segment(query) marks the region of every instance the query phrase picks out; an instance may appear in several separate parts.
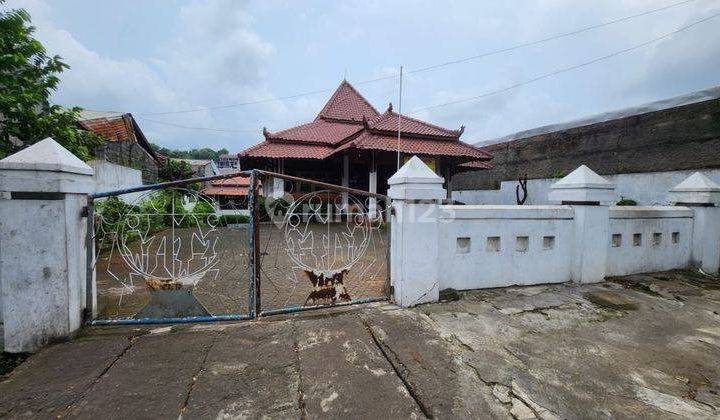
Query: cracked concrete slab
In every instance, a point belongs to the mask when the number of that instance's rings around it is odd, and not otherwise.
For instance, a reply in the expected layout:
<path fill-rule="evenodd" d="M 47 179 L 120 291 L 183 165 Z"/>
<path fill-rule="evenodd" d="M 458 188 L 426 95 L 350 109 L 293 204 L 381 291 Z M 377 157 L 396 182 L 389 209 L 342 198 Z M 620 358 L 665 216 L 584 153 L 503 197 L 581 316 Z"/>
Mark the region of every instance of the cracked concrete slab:
<path fill-rule="evenodd" d="M 67 407 L 79 400 L 99 376 L 105 372 L 129 346 L 129 340 L 122 335 L 106 339 L 78 340 L 53 346 L 30 358 L 8 376 L 0 379 L 0 417 L 38 417 L 49 418 L 63 415 Z"/>
<path fill-rule="evenodd" d="M 308 418 L 419 418 L 424 417 L 420 408 L 385 356 L 377 346 L 360 318 L 353 314 L 334 318 L 302 320 L 297 322 L 297 350 L 300 369 L 302 373 L 301 386 L 304 414 Z"/>
<path fill-rule="evenodd" d="M 299 371 L 294 355 L 294 338 L 293 325 L 289 322 L 276 322 L 239 329 L 229 329 L 212 347 L 202 369 L 196 378 L 182 418 L 300 418 L 298 402 Z"/>
<path fill-rule="evenodd" d="M 102 413 L 103 418 L 176 418 L 180 413 L 187 399 L 193 376 L 199 372 L 205 357 L 217 335 L 212 333 L 198 334 L 177 333 L 160 335 L 148 335 L 138 338 L 133 344 L 105 375 L 99 378 L 82 400 L 67 410 L 70 417 L 92 417 Z"/>

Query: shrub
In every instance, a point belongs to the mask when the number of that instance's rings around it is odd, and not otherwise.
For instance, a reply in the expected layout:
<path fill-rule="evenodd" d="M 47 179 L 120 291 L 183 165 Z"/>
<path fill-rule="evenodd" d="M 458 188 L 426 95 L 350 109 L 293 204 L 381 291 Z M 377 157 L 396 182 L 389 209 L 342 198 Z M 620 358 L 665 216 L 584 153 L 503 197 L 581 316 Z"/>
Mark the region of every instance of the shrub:
<path fill-rule="evenodd" d="M 229 224 L 243 224 L 249 222 L 249 216 L 245 215 L 224 215 L 220 217 L 220 225 L 225 226 Z"/>
<path fill-rule="evenodd" d="M 634 200 L 622 197 L 621 198 L 616 204 L 618 206 L 637 206 L 637 202 Z"/>

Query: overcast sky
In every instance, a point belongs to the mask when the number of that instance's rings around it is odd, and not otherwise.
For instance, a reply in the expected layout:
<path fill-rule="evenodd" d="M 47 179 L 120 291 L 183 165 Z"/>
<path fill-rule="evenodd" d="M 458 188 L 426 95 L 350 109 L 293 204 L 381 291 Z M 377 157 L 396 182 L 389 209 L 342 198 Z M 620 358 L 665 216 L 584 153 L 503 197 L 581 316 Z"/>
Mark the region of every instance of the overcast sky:
<path fill-rule="evenodd" d="M 412 70 L 574 30 L 676 3 L 682 0 L 574 0 L 498 2 L 494 0 L 438 1 L 323 1 L 263 0 L 173 1 L 9 0 L 5 7 L 23 7 L 31 13 L 38 37 L 52 54 L 60 54 L 71 67 L 63 76 L 60 88 L 53 98 L 56 103 L 89 109 L 132 112 L 150 140 L 168 148 L 224 147 L 235 153 L 262 140 L 262 126 L 275 131 L 312 119 L 344 76 L 382 113 L 391 100 L 397 111 L 398 79 L 361 84 L 365 80 L 396 74 L 400 65 Z M 420 108 L 483 94 L 637 45 L 720 11 L 720 0 L 697 0 L 675 7 L 580 34 L 406 77 L 404 81 L 403 112 L 453 129 L 465 124 L 464 141 L 476 142 L 543 125 L 560 122 L 720 85 L 720 16 L 641 49 L 492 96 L 428 110 Z M 212 107 L 284 97 L 319 90 L 328 90 L 318 94 L 250 105 L 207 110 Z M 231 131 L 191 130 L 150 121 Z M 198 109 L 202 111 L 160 115 L 147 114 Z"/>

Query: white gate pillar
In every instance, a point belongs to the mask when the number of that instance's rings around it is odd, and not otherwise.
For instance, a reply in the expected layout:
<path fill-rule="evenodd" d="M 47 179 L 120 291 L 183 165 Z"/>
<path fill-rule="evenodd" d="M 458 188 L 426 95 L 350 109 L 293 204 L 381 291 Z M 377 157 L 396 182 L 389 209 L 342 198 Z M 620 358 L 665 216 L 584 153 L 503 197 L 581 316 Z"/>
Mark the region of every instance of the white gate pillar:
<path fill-rule="evenodd" d="M 447 196 L 443 186 L 444 179 L 438 176 L 417 157 L 413 157 L 387 181 L 390 186 L 388 194 L 392 200 L 391 221 L 391 279 L 394 290 L 394 300 L 400 306 L 413 306 L 421 303 L 439 301 L 439 234 L 438 215 L 440 202 Z"/>
<path fill-rule="evenodd" d="M 669 200 L 672 204 L 690 207 L 694 212 L 691 255 L 691 263 L 695 266 L 700 267 L 706 274 L 719 275 L 720 266 L 720 186 L 700 172 L 696 172 L 670 190 Z"/>
<path fill-rule="evenodd" d="M 52 340 L 69 337 L 80 328 L 85 304 L 86 269 L 86 219 L 81 215 L 87 203 L 87 195 L 94 190 L 93 169 L 49 137 L 0 161 L 0 276 L 1 282 L 0 298 L 3 302 L 4 346 L 6 352 L 34 352 Z"/>
<path fill-rule="evenodd" d="M 551 186 L 552 190 L 548 197 L 550 202 L 573 206 L 574 213 L 573 243 L 571 261 L 571 280 L 578 283 L 590 283 L 603 281 L 606 273 L 609 233 L 609 204 L 615 201 L 614 185 L 584 165 L 581 166 Z"/>

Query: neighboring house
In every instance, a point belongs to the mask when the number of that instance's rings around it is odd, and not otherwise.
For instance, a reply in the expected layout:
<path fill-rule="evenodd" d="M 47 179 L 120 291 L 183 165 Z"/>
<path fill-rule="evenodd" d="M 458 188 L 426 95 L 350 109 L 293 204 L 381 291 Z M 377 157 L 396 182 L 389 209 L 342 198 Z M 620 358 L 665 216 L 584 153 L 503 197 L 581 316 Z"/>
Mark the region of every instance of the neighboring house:
<path fill-rule="evenodd" d="M 175 160 L 185 162 L 189 164 L 197 177 L 207 177 L 216 175 L 221 174 L 217 166 L 214 161 L 210 160 L 200 159 L 188 159 L 172 158 Z"/>
<path fill-rule="evenodd" d="M 263 129 L 264 141 L 239 154 L 241 167 L 263 169 L 378 193 L 387 193 L 387 179 L 397 170 L 398 147 L 401 155 L 401 163 L 413 155 L 418 155 L 433 169 L 448 181 L 454 173 L 479 168 L 489 167 L 490 154 L 459 140 L 465 127 L 456 130 L 448 129 L 405 116 L 401 117 L 401 137 L 398 143 L 398 114 L 393 111 L 392 103 L 382 115 L 347 81 L 343 81 L 313 121 L 298 126 L 275 132 Z M 266 185 L 275 197 L 279 188 L 288 189 L 286 184 Z M 295 193 L 301 193 L 310 185 L 303 184 L 289 187 Z"/>
<path fill-rule="evenodd" d="M 527 184 L 528 195 L 526 204 L 546 204 L 550 185 L 583 163 L 615 184 L 617 196 L 631 199 L 642 205 L 666 203 L 667 191 L 682 181 L 695 171 L 700 171 L 716 182 L 720 182 L 720 86 L 706 90 L 562 124 L 551 125 L 522 132 L 487 142 L 483 149 L 493 155 L 493 168 L 477 172 L 469 172 L 456 176 L 453 182 L 456 188 L 453 199 L 470 204 L 515 204 L 518 179 L 527 176 L 529 180 Z"/>
<path fill-rule="evenodd" d="M 200 190 L 200 194 L 210 197 L 213 199 L 221 214 L 247 214 L 247 198 L 249 186 L 249 177 L 238 176 L 233 178 L 219 179 L 210 181 Z"/>
<path fill-rule="evenodd" d="M 119 113 L 88 111 L 81 111 L 78 122 L 81 128 L 92 132 L 106 140 L 94 152 L 96 158 L 118 165 L 133 168 L 142 171 L 142 179 L 144 183 L 152 183 L 157 181 L 159 158 L 153 150 L 141 129 L 130 113 Z"/>
<path fill-rule="evenodd" d="M 218 156 L 217 166 L 219 169 L 223 169 L 227 168 L 234 169 L 239 169 L 239 159 L 237 155 L 222 154 Z"/>

